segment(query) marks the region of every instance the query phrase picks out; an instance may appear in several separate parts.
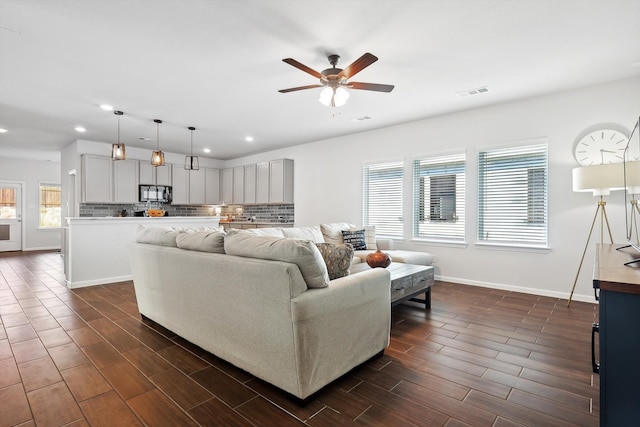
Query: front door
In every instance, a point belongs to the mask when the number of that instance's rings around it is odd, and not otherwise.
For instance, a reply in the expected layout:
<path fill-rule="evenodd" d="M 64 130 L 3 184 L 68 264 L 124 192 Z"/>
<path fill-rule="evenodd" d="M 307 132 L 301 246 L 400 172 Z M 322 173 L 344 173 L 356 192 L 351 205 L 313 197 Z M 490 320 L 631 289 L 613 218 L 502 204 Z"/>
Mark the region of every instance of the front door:
<path fill-rule="evenodd" d="M 0 182 L 0 252 L 9 251 L 18 251 L 22 250 L 22 217 L 21 206 L 22 188 L 21 184 L 13 183 Z"/>

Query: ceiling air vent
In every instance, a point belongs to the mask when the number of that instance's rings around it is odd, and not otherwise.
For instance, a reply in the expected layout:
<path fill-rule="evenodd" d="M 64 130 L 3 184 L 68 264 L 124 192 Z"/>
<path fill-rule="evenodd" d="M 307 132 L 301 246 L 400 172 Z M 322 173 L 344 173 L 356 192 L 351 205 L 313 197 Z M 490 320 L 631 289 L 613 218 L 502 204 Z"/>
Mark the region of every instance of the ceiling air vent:
<path fill-rule="evenodd" d="M 372 118 L 369 116 L 362 116 L 362 117 L 350 119 L 351 122 L 357 122 L 362 121 L 369 120 Z"/>
<path fill-rule="evenodd" d="M 460 98 L 464 98 L 475 95 L 482 94 L 488 92 L 488 88 L 485 86 L 486 87 L 481 87 L 469 90 L 458 92 L 455 94 Z"/>

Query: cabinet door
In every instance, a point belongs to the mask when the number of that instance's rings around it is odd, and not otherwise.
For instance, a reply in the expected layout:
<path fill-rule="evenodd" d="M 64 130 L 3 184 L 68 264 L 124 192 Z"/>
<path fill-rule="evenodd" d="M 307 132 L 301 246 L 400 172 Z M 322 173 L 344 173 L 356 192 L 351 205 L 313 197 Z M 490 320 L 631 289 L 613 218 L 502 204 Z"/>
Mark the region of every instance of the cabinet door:
<path fill-rule="evenodd" d="M 156 185 L 156 167 L 152 166 L 149 161 L 139 161 L 139 184 L 152 185 Z"/>
<path fill-rule="evenodd" d="M 189 186 L 189 204 L 205 204 L 205 169 L 200 169 L 198 170 L 187 170 L 186 172 L 188 176 Z"/>
<path fill-rule="evenodd" d="M 103 157 L 87 155 L 81 155 L 82 171 L 82 202 L 87 203 L 112 203 L 112 160 L 108 157 Z"/>
<path fill-rule="evenodd" d="M 256 204 L 265 204 L 269 203 L 269 165 L 268 161 L 263 163 L 258 163 L 256 166 Z"/>
<path fill-rule="evenodd" d="M 233 204 L 233 168 L 222 169 L 222 204 L 226 204 L 229 205 Z"/>
<path fill-rule="evenodd" d="M 244 204 L 256 204 L 256 164 L 250 164 L 244 166 Z"/>
<path fill-rule="evenodd" d="M 166 164 L 164 166 L 160 166 L 156 167 L 150 166 L 155 169 L 156 176 L 155 179 L 156 179 L 155 184 L 159 185 L 163 185 L 172 186 L 172 165 Z"/>
<path fill-rule="evenodd" d="M 293 203 L 293 160 L 287 159 L 281 159 L 270 162 L 270 180 L 269 203 Z"/>
<path fill-rule="evenodd" d="M 233 204 L 244 204 L 244 166 L 241 166 L 233 168 Z"/>
<path fill-rule="evenodd" d="M 182 165 L 177 165 L 173 164 L 175 165 L 171 165 L 172 173 L 172 205 L 185 205 L 189 204 L 189 180 L 188 171 L 186 171 Z"/>
<path fill-rule="evenodd" d="M 136 160 L 120 160 L 118 161 L 112 161 L 113 169 L 113 186 L 114 194 L 113 201 L 116 203 L 138 203 L 138 188 L 139 162 Z"/>
<path fill-rule="evenodd" d="M 221 204 L 220 195 L 220 169 L 205 168 L 205 204 L 211 204 L 216 205 Z"/>

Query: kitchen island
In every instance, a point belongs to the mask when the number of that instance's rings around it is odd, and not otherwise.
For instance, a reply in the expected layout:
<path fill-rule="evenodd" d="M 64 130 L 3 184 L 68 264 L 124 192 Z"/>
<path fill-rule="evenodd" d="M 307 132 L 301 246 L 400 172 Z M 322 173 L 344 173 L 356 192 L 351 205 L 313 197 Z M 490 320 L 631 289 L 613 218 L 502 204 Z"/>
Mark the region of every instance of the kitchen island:
<path fill-rule="evenodd" d="M 126 281 L 132 278 L 126 244 L 133 239 L 138 226 L 142 225 L 146 227 L 159 226 L 192 228 L 207 227 L 217 227 L 219 223 L 219 216 L 192 216 L 190 217 L 82 217 L 66 218 L 67 225 L 64 229 L 62 251 L 64 258 L 64 269 L 67 286 L 73 288 Z"/>

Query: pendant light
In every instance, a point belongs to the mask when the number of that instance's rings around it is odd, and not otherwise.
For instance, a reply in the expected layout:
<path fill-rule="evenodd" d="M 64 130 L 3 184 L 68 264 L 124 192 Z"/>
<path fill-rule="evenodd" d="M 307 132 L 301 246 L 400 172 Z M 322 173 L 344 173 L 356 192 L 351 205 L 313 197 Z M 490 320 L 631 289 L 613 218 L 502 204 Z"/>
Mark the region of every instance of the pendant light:
<path fill-rule="evenodd" d="M 184 170 L 199 170 L 199 163 L 198 156 L 193 156 L 193 132 L 196 128 L 191 126 L 187 128 L 191 131 L 190 144 L 190 156 L 185 156 L 185 161 Z"/>
<path fill-rule="evenodd" d="M 151 162 L 152 165 L 157 167 L 158 166 L 163 166 L 165 165 L 164 154 L 159 148 L 159 124 L 161 124 L 163 120 L 158 119 L 154 119 L 155 124 L 156 122 L 157 131 L 157 135 L 156 139 L 157 143 L 157 149 L 152 153 Z"/>
<path fill-rule="evenodd" d="M 112 160 L 126 160 L 125 145 L 120 140 L 120 118 L 123 114 L 123 112 L 117 110 L 113 112 L 117 117 L 117 138 L 116 143 L 112 144 Z"/>

